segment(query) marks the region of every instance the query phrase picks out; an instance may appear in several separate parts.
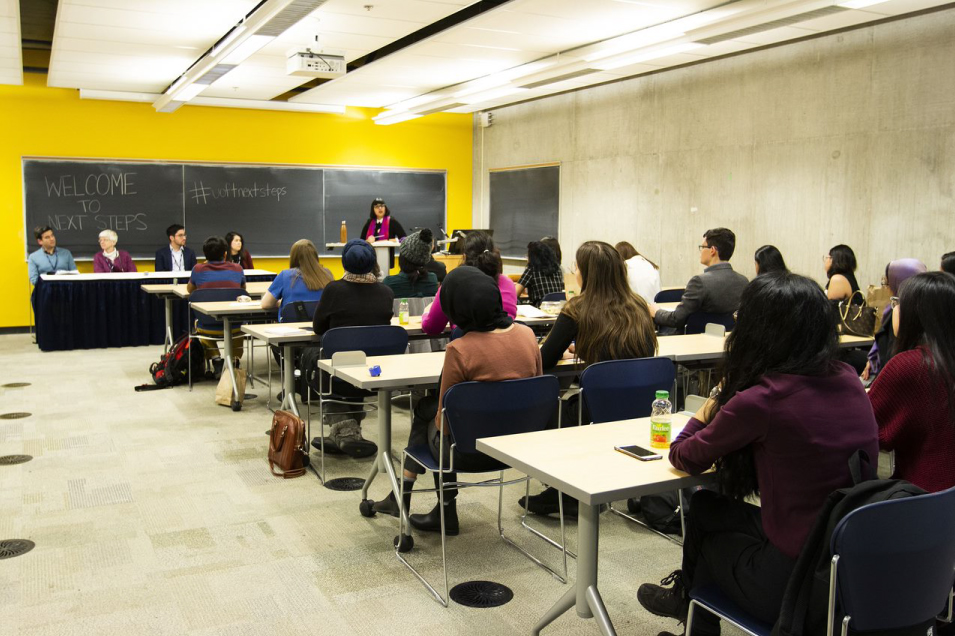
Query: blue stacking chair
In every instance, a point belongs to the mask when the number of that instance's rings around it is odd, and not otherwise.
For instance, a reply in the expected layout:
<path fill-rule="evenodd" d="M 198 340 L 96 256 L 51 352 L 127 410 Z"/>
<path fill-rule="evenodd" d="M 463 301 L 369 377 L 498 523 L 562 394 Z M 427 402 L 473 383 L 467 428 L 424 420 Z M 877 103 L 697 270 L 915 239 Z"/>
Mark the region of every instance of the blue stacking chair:
<path fill-rule="evenodd" d="M 566 301 L 566 293 L 562 291 L 560 292 L 554 292 L 543 295 L 541 302 L 555 302 Z"/>
<path fill-rule="evenodd" d="M 304 320 L 312 320 L 318 305 L 319 301 L 297 301 L 290 303 L 281 303 L 279 312 L 280 322 L 300 322 Z M 269 358 L 268 372 L 269 386 L 269 398 L 267 406 L 271 411 L 272 381 L 272 371 L 271 358 Z M 284 373 L 284 366 L 282 363 L 282 348 L 277 346 L 272 349 L 279 364 L 280 373 Z"/>
<path fill-rule="evenodd" d="M 860 507 L 844 517 L 835 528 L 830 543 L 831 559 L 827 635 L 832 636 L 837 628 L 842 636 L 846 636 L 850 627 L 857 632 L 900 629 L 919 625 L 933 620 L 951 602 L 955 567 L 955 487 L 942 492 L 880 502 Z M 756 636 L 769 636 L 773 626 L 759 621 L 748 615 L 714 586 L 692 589 L 685 633 L 691 633 L 695 610 L 700 607 Z"/>
<path fill-rule="evenodd" d="M 731 331 L 735 326 L 735 321 L 732 313 L 725 314 L 701 312 L 695 312 L 688 316 L 684 331 L 685 334 L 699 334 L 705 332 L 707 324 L 716 324 L 724 326 L 727 331 Z"/>
<path fill-rule="evenodd" d="M 580 376 L 580 393 L 579 424 L 596 424 L 650 416 L 656 391 L 663 390 L 673 393 L 676 374 L 673 362 L 667 358 L 648 358 L 606 361 L 589 366 Z M 681 540 L 651 528 L 642 520 L 617 509 L 610 505 L 610 511 L 639 524 L 671 541 L 682 544 Z M 683 521 L 682 491 L 680 497 L 681 525 Z M 584 410 L 590 414 L 590 422 L 584 422 Z"/>
<path fill-rule="evenodd" d="M 400 326 L 386 325 L 382 326 L 365 326 L 341 327 L 330 329 L 323 334 L 320 346 L 320 358 L 327 359 L 339 352 L 358 351 L 368 356 L 399 355 L 407 352 L 409 339 L 407 331 Z M 321 434 L 320 454 L 321 468 L 320 480 L 325 484 L 324 445 L 324 403 L 336 403 L 356 406 L 354 413 L 377 409 L 376 405 L 356 401 L 374 395 L 374 392 L 357 389 L 342 381 L 335 379 L 322 371 L 316 374 L 318 379 L 319 411 Z M 308 397 L 307 420 L 307 437 L 311 440 L 310 427 L 311 403 L 312 390 L 309 386 L 306 391 Z"/>
<path fill-rule="evenodd" d="M 480 454 L 475 447 L 477 439 L 545 430 L 559 408 L 559 382 L 555 376 L 539 376 L 531 378 L 494 382 L 464 382 L 452 386 L 443 396 L 441 419 L 451 432 L 451 457 L 445 457 L 442 432 L 441 454 L 436 462 L 427 444 L 404 448 L 401 465 L 409 458 L 424 468 L 427 473 L 463 472 L 454 468 L 454 452 Z M 528 477 L 505 481 L 504 472 L 509 466 L 483 455 L 487 460 L 484 472 L 499 472 L 498 478 L 477 482 L 456 482 L 445 484 L 442 479 L 438 488 L 415 490 L 415 492 L 437 492 L 441 511 L 441 545 L 444 581 L 443 597 L 401 553 L 412 550 L 414 543 L 410 534 L 406 534 L 403 519 L 399 517 L 399 535 L 395 540 L 396 555 L 403 564 L 408 567 L 439 603 L 447 608 L 449 591 L 444 512 L 444 487 L 460 489 L 468 487 L 498 487 L 499 491 L 497 528 L 500 538 L 564 584 L 567 579 L 566 551 L 563 555 L 563 577 L 505 535 L 502 524 L 503 486 L 528 481 Z M 561 538 L 563 544 L 564 534 L 563 517 L 561 514 Z M 404 480 L 402 480 L 400 501 L 404 501 Z M 465 474 L 477 474 L 473 471 Z"/>
<path fill-rule="evenodd" d="M 225 337 L 232 337 L 232 334 L 224 334 L 220 337 L 197 333 L 199 328 L 208 331 L 223 331 L 223 322 L 215 320 L 208 315 L 196 312 L 193 317 L 191 307 L 192 303 L 205 302 L 235 301 L 239 296 L 246 294 L 246 290 L 239 288 L 215 288 L 211 289 L 197 289 L 190 293 L 188 301 L 189 303 L 190 323 L 193 327 L 189 336 L 202 341 L 224 342 Z M 192 347 L 189 347 L 189 388 L 192 389 L 191 363 Z M 237 328 L 240 324 L 233 324 Z M 230 372 L 227 368 L 223 372 Z"/>
<path fill-rule="evenodd" d="M 653 301 L 656 303 L 681 302 L 685 289 L 671 289 L 669 290 L 662 290 L 655 295 Z"/>

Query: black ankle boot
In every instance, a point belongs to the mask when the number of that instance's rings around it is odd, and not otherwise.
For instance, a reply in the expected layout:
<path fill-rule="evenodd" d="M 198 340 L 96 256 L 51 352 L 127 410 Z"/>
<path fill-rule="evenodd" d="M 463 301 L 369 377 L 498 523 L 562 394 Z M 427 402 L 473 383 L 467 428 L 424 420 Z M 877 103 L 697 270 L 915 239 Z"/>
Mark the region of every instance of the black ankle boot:
<path fill-rule="evenodd" d="M 375 502 L 372 507 L 375 512 L 389 515 L 398 518 L 400 514 L 395 494 L 392 491 L 387 498 Z M 410 504 L 413 486 L 415 482 L 410 480 L 404 480 L 404 488 L 403 507 L 407 512 L 410 508 Z"/>
<path fill-rule="evenodd" d="M 441 505 L 440 501 L 428 514 L 414 514 L 410 515 L 409 520 L 412 526 L 420 531 L 431 532 L 440 532 L 441 528 L 440 523 L 440 509 Z M 455 536 L 459 534 L 459 523 L 456 510 L 456 499 L 446 500 L 444 505 L 445 527 L 445 532 L 447 536 Z"/>

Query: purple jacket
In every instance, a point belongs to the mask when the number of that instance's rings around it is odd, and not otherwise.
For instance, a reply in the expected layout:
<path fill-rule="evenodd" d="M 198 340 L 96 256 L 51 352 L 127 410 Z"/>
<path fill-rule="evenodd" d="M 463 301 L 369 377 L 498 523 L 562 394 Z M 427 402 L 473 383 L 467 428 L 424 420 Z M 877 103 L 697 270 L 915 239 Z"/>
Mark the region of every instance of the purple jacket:
<path fill-rule="evenodd" d="M 878 461 L 878 428 L 869 399 L 853 369 L 843 363 L 838 363 L 838 372 L 820 377 L 779 374 L 763 377 L 759 383 L 734 395 L 707 426 L 693 417 L 671 445 L 669 457 L 673 467 L 698 475 L 710 468 L 717 459 L 746 446 L 752 446 L 761 498 L 761 516 L 763 528 L 770 543 L 792 559 L 797 557 L 828 495 L 837 489 L 853 485 L 847 461 L 856 450 L 863 449 L 873 463 Z"/>
<path fill-rule="evenodd" d="M 107 273 L 134 272 L 138 271 L 128 252 L 122 250 L 118 250 L 118 255 L 115 260 L 111 263 L 109 259 L 105 257 L 104 253 L 101 251 L 96 254 L 93 259 L 94 267 L 94 273 Z"/>

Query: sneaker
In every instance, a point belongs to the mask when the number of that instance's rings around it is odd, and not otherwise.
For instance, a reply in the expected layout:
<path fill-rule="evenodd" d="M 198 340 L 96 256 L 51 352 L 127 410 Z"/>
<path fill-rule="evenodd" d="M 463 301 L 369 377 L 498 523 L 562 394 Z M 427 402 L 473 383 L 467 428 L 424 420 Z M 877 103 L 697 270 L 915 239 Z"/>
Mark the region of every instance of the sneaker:
<path fill-rule="evenodd" d="M 689 603 L 683 579 L 682 570 L 676 570 L 662 580 L 660 585 L 644 583 L 638 588 L 637 595 L 638 601 L 646 610 L 655 615 L 663 617 L 674 618 L 684 623 L 688 613 Z M 663 587 L 672 584 L 669 588 Z"/>
<path fill-rule="evenodd" d="M 558 499 L 559 491 L 552 487 L 549 487 L 537 495 L 527 496 L 527 509 L 529 513 L 540 515 L 558 514 L 560 510 Z M 578 514 L 578 500 L 563 494 L 563 509 L 565 517 L 577 518 Z M 521 496 L 518 503 L 521 508 L 525 508 L 525 498 Z"/>

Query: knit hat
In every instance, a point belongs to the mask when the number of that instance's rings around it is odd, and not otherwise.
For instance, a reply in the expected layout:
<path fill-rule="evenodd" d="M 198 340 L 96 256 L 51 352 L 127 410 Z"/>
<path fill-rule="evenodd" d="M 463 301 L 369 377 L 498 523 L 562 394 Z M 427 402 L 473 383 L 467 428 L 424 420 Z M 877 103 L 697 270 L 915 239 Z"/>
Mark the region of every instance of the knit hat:
<path fill-rule="evenodd" d="M 430 260 L 433 234 L 429 228 L 425 228 L 409 235 L 401 244 L 399 250 L 399 256 L 403 256 L 410 264 L 422 266 L 426 265 Z"/>
<path fill-rule="evenodd" d="M 377 261 L 375 250 L 370 244 L 363 240 L 359 239 L 352 239 L 344 246 L 342 254 L 342 263 L 343 267 L 347 272 L 359 275 L 366 274 L 373 271 Z"/>

